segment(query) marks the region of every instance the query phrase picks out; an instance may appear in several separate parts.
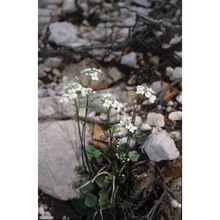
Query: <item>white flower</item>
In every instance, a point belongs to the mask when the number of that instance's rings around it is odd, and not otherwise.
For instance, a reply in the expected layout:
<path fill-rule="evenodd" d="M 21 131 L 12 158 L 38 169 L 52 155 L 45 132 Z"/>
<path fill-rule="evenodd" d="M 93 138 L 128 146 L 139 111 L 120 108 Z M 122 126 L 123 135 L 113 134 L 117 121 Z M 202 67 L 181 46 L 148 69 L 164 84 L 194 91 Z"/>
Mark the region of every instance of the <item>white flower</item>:
<path fill-rule="evenodd" d="M 101 70 L 94 68 L 87 68 L 82 71 L 80 72 L 86 75 L 91 77 L 91 80 L 93 80 L 97 81 L 99 78 L 98 79 L 98 74 L 101 73 Z"/>
<path fill-rule="evenodd" d="M 144 86 L 138 85 L 136 88 L 136 93 L 138 94 L 142 94 L 142 96 L 145 92 L 145 90 Z"/>
<path fill-rule="evenodd" d="M 123 106 L 121 103 L 114 99 L 113 99 L 111 94 L 110 93 L 107 93 L 102 95 L 104 97 L 101 99 L 101 103 L 102 105 L 105 109 L 109 109 L 110 107 L 115 108 L 116 108 L 120 111 Z"/>
<path fill-rule="evenodd" d="M 150 88 L 146 87 L 148 86 L 143 86 L 139 85 L 136 87 L 136 93 L 139 94 L 143 95 L 147 98 L 148 98 L 151 103 L 154 103 L 155 99 L 156 101 L 156 96 L 152 94 L 154 94 L 154 91 Z"/>
<path fill-rule="evenodd" d="M 80 83 L 76 82 L 71 82 L 73 83 L 69 83 L 66 87 L 65 85 L 61 100 L 59 101 L 62 102 L 67 103 L 69 100 L 73 100 L 77 98 L 78 95 L 83 95 L 81 96 L 87 97 L 93 94 L 93 90 L 90 88 L 86 88 L 82 87 L 82 85 Z"/>
<path fill-rule="evenodd" d="M 125 128 L 132 133 L 134 133 L 135 130 L 137 130 L 137 126 L 136 128 L 131 122 L 132 118 L 128 116 L 129 117 L 124 117 L 124 118 L 120 120 L 119 125 L 120 123 L 120 126 Z"/>
<path fill-rule="evenodd" d="M 152 95 L 149 99 L 151 103 L 155 103 L 153 102 L 156 100 L 156 96 L 154 95 Z"/>

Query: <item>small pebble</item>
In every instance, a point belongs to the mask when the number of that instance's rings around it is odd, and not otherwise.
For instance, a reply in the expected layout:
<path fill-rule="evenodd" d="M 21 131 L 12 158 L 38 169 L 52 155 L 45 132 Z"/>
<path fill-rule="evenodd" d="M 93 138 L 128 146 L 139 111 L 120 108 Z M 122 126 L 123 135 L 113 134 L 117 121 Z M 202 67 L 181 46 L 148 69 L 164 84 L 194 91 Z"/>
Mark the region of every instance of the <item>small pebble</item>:
<path fill-rule="evenodd" d="M 178 120 L 182 120 L 182 112 L 180 111 L 174 111 L 176 112 L 171 112 L 168 116 L 169 119 L 172 120 L 177 121 Z"/>
<path fill-rule="evenodd" d="M 172 207 L 175 208 L 181 208 L 181 204 L 176 201 L 177 200 L 172 200 L 171 203 Z"/>
<path fill-rule="evenodd" d="M 181 105 L 182 103 L 182 94 L 181 93 L 176 97 L 177 103 L 178 101 Z"/>
<path fill-rule="evenodd" d="M 44 209 L 42 209 L 44 208 L 40 206 L 38 209 L 38 213 L 43 216 L 45 213 Z"/>
<path fill-rule="evenodd" d="M 146 123 L 144 123 L 142 124 L 140 129 L 143 131 L 151 130 L 152 129 L 151 126 Z"/>
<path fill-rule="evenodd" d="M 166 75 L 169 77 L 171 77 L 173 73 L 174 69 L 171 67 L 167 67 L 166 70 Z"/>
<path fill-rule="evenodd" d="M 162 114 L 158 113 L 150 112 L 152 113 L 148 113 L 147 118 L 147 122 L 146 120 L 147 124 L 148 124 L 152 126 L 164 127 L 163 126 L 165 125 L 164 116 Z"/>
<path fill-rule="evenodd" d="M 53 74 L 59 77 L 60 75 L 60 71 L 58 69 L 54 68 L 52 71 Z"/>

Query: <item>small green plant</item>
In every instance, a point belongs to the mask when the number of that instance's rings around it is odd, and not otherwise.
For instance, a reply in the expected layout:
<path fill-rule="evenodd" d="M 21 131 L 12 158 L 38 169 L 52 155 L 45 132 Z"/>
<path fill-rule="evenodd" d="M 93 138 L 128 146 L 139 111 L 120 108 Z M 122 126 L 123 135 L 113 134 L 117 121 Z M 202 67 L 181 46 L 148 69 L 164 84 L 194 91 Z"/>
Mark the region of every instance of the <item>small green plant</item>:
<path fill-rule="evenodd" d="M 138 105 L 144 98 L 148 98 L 152 104 L 156 98 L 153 94 L 154 92 L 149 88 L 145 86 L 137 86 L 136 93 L 139 97 L 139 102 L 135 104 L 133 99 L 132 105 L 133 109 L 133 117 L 125 116 L 116 124 L 110 123 L 110 112 L 111 108 L 115 108 L 120 112 L 123 107 L 121 103 L 114 99 L 110 93 L 104 94 L 100 103 L 107 115 L 108 121 L 108 132 L 109 136 L 108 141 L 108 146 L 101 150 L 92 145 L 86 146 L 86 121 L 88 114 L 88 110 L 93 100 L 94 91 L 90 88 L 86 88 L 81 85 L 78 78 L 75 78 L 75 80 L 64 87 L 64 89 L 61 101 L 66 103 L 70 101 L 75 106 L 76 114 L 76 119 L 78 126 L 79 135 L 81 143 L 81 154 L 83 169 L 81 173 L 82 179 L 75 187 L 80 191 L 80 197 L 72 200 L 73 207 L 77 212 L 83 216 L 83 219 L 107 219 L 111 218 L 115 219 L 123 201 L 131 188 L 131 168 L 133 164 L 137 162 L 140 156 L 140 150 L 130 146 L 131 139 L 136 140 L 137 144 L 143 140 L 143 136 L 137 133 L 138 128 L 134 124 L 135 117 L 137 113 L 137 109 Z M 90 80 L 98 80 L 98 76 L 101 71 L 95 68 L 88 68 L 82 71 Z M 114 135 L 121 132 L 124 133 L 126 137 L 125 143 L 119 143 L 119 140 Z M 84 121 L 81 121 L 79 115 L 79 109 L 82 107 L 86 108 L 85 109 Z M 81 102 L 81 97 L 84 97 L 85 103 Z"/>

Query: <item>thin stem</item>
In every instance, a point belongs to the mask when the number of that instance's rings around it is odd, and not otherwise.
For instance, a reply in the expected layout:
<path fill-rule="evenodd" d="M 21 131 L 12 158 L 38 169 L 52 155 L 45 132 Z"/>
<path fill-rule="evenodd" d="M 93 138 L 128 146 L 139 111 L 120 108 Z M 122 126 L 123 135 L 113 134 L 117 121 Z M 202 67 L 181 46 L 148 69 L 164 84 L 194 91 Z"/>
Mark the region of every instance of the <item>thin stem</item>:
<path fill-rule="evenodd" d="M 85 170 L 87 171 L 84 159 L 84 149 L 82 135 L 80 126 L 79 117 L 79 112 L 78 105 L 76 99 L 74 100 L 75 104 L 76 110 L 77 123 L 78 127 L 78 131 L 80 139 L 81 145 L 81 154 L 83 166 L 84 170 Z"/>

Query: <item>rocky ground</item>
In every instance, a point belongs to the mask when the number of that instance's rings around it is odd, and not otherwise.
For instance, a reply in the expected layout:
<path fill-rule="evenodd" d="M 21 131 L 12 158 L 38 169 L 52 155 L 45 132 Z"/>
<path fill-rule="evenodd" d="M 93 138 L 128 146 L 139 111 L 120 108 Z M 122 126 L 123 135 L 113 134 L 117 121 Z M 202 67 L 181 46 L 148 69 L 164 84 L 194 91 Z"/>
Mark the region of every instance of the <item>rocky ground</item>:
<path fill-rule="evenodd" d="M 161 182 L 174 194 L 173 198 L 169 193 L 164 196 L 156 215 L 152 216 L 152 219 L 172 219 L 177 220 L 181 219 L 181 209 L 172 204 L 172 198 L 181 203 L 182 127 L 182 68 L 181 1 L 176 0 L 160 1 L 149 0 L 117 1 L 92 0 L 88 1 L 64 0 L 39 0 L 38 9 L 38 44 L 39 50 L 38 69 L 39 159 L 39 219 L 81 219 L 71 208 L 71 204 L 68 200 L 77 195 L 76 191 L 71 187 L 71 183 L 78 178 L 76 168 L 79 164 L 79 150 L 80 142 L 77 131 L 77 126 L 72 119 L 75 113 L 73 107 L 69 104 L 60 103 L 61 96 L 63 87 L 77 75 L 84 86 L 88 86 L 88 82 L 80 73 L 84 68 L 95 67 L 101 69 L 102 73 L 98 81 L 90 86 L 96 91 L 96 98 L 89 113 L 87 136 L 89 141 L 95 143 L 97 133 L 103 132 L 103 126 L 106 122 L 107 117 L 99 103 L 102 94 L 109 92 L 119 101 L 125 105 L 121 112 L 111 110 L 110 121 L 119 121 L 124 114 L 133 114 L 128 104 L 130 100 L 129 92 L 135 90 L 136 85 L 148 85 L 154 90 L 158 100 L 152 105 L 147 101 L 142 102 L 139 108 L 139 115 L 135 119 L 135 125 L 139 127 L 142 133 L 149 136 L 142 147 L 150 160 L 155 162 L 163 178 Z M 83 116 L 83 110 L 79 113 Z"/>

